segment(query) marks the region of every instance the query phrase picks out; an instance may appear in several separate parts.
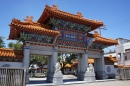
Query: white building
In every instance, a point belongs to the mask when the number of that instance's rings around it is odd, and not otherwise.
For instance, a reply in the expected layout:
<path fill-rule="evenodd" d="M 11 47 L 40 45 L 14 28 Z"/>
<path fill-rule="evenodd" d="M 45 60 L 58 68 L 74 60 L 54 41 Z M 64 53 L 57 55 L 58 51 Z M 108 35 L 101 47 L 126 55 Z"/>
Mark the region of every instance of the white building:
<path fill-rule="evenodd" d="M 118 64 L 121 65 L 130 65 L 130 52 L 129 54 L 130 50 L 130 40 L 121 38 L 116 39 L 118 40 L 118 46 L 117 44 L 115 48 L 116 54 L 116 56 L 118 60 Z"/>
<path fill-rule="evenodd" d="M 110 54 L 106 54 L 104 55 L 104 62 L 105 62 L 105 72 L 106 72 L 107 78 L 115 78 L 115 76 L 117 76 L 118 75 L 118 72 L 117 72 L 117 66 L 116 66 L 117 65 L 117 61 L 115 59 L 116 59 L 116 53 L 110 53 Z M 114 60 L 113 59 L 114 59 Z M 114 61 L 115 60 L 115 61 Z"/>
<path fill-rule="evenodd" d="M 103 59 L 107 59 L 105 61 L 105 71 L 108 76 L 112 76 L 113 74 L 118 75 L 117 69 L 120 68 L 129 68 L 130 66 L 130 40 L 122 38 L 117 38 L 118 43 L 115 47 L 115 53 L 112 53 L 104 55 L 105 58 Z M 113 60 L 114 63 L 111 63 L 110 60 L 109 62 L 107 58 L 109 58 L 112 60 L 113 59 L 116 59 L 116 62 Z M 111 55 L 112 58 L 110 58 L 110 56 Z"/>

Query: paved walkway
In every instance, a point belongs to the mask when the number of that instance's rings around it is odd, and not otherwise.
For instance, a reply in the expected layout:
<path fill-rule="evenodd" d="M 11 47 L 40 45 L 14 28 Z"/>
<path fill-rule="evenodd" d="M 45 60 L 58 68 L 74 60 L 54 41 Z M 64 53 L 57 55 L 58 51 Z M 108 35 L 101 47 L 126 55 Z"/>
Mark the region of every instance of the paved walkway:
<path fill-rule="evenodd" d="M 64 83 L 65 84 L 59 86 L 71 86 L 73 85 L 78 86 L 130 86 L 130 80 L 124 81 L 113 79 L 100 80 L 96 80 L 96 82 L 91 82 L 81 81 L 77 81 L 77 78 L 74 76 L 70 75 L 67 75 L 63 76 L 64 81 L 63 79 Z M 30 84 L 25 85 L 28 86 L 53 86 L 51 85 L 55 86 L 53 85 L 55 84 L 49 83 L 46 82 L 46 78 L 30 78 Z"/>
<path fill-rule="evenodd" d="M 73 86 L 71 85 L 78 86 L 130 86 L 130 80 L 128 81 L 107 81 L 101 82 L 89 83 L 85 83 L 81 84 L 83 83 L 77 84 L 70 84 L 65 86 Z"/>
<path fill-rule="evenodd" d="M 98 82 L 94 82 L 94 83 L 87 83 L 87 82 L 77 82 L 77 83 L 64 83 L 63 85 L 59 85 L 59 86 L 72 86 L 73 84 L 74 86 L 130 86 L 130 80 L 127 81 L 103 81 L 103 82 L 100 82 L 98 81 Z M 29 84 L 25 86 L 55 86 L 55 85 L 52 84 L 50 83 L 44 83 L 45 84 L 41 83 L 41 84 Z M 56 86 L 57 86 L 57 85 Z"/>

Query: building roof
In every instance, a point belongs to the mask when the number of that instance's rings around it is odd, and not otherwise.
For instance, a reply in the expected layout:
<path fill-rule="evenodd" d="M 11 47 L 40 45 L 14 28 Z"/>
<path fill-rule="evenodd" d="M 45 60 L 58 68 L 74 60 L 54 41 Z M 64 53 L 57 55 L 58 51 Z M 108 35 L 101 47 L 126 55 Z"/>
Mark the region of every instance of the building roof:
<path fill-rule="evenodd" d="M 112 54 L 107 54 L 103 56 L 106 57 L 105 60 L 105 62 L 110 62 L 110 60 L 114 62 L 118 62 L 119 61 L 115 58 L 112 57 L 116 57 L 116 53 L 110 53 Z M 130 61 L 126 62 L 129 64 L 123 65 L 122 65 L 117 64 L 119 65 L 115 65 L 116 67 L 121 68 L 130 68 L 130 64 L 129 66 Z M 109 57 L 109 61 L 108 59 Z"/>
<path fill-rule="evenodd" d="M 57 6 L 53 5 L 53 7 L 49 7 L 47 4 L 41 16 L 37 22 L 34 22 L 32 19 L 34 18 L 32 17 L 27 16 L 24 22 L 21 21 L 17 19 L 12 19 L 12 22 L 10 24 L 10 31 L 9 38 L 7 39 L 17 40 L 21 37 L 20 33 L 28 32 L 29 34 L 31 33 L 35 33 L 36 35 L 38 34 L 42 35 L 43 34 L 51 36 L 55 36 L 53 44 L 50 46 L 54 46 L 53 45 L 56 41 L 56 40 L 60 33 L 60 31 L 52 30 L 51 30 L 52 28 L 48 25 L 47 24 L 47 23 L 51 17 L 53 17 L 61 19 L 68 21 L 74 22 L 80 24 L 87 25 L 91 26 L 91 30 L 93 30 L 99 27 L 104 25 L 102 21 L 92 20 L 84 18 L 83 18 L 81 13 L 79 11 L 77 15 L 76 15 L 69 13 L 59 10 L 58 10 Z M 96 46 L 97 44 L 101 44 L 99 47 L 101 46 L 102 48 L 102 44 L 107 45 L 106 44 L 110 46 L 113 45 L 117 44 L 117 40 L 110 39 L 99 36 L 99 35 L 95 30 L 95 33 L 90 35 L 89 33 L 88 36 L 92 36 L 93 39 L 94 37 L 94 43 L 96 44 L 92 44 Z M 72 46 L 68 46 L 58 45 L 58 47 L 73 48 L 74 50 L 74 47 Z M 75 49 L 86 49 L 88 48 L 75 47 Z M 34 43 L 33 41 L 33 44 L 38 44 L 39 46 L 39 43 L 38 42 Z M 99 50 L 98 48 L 94 48 L 95 50 Z M 90 47 L 89 49 L 91 50 L 94 49 Z M 100 51 L 102 49 L 101 47 Z"/>
<path fill-rule="evenodd" d="M 65 66 L 67 68 L 71 68 L 72 65 L 67 63 Z"/>
<path fill-rule="evenodd" d="M 115 62 L 119 62 L 118 61 L 117 59 L 112 57 L 112 55 L 110 55 L 110 59 Z"/>
<path fill-rule="evenodd" d="M 3 48 L 0 48 L 0 57 L 4 57 L 15 58 L 23 58 L 23 51 L 21 50 L 16 50 Z"/>
<path fill-rule="evenodd" d="M 88 61 L 88 63 L 94 63 L 94 59 L 89 58 Z M 74 63 L 78 63 L 78 59 L 77 58 L 74 62 Z"/>
<path fill-rule="evenodd" d="M 73 63 L 72 65 L 71 63 L 71 67 L 75 68 L 76 66 L 77 68 L 78 63 L 78 59 L 76 59 Z M 94 59 L 89 58 L 88 61 L 88 63 L 94 63 Z"/>
<path fill-rule="evenodd" d="M 27 16 L 24 22 L 21 21 L 17 19 L 12 19 L 12 21 L 10 25 L 10 34 L 8 39 L 13 39 L 11 40 L 19 38 L 20 34 L 20 32 L 27 32 L 40 34 L 44 34 L 48 35 L 55 36 L 59 35 L 61 33 L 59 31 L 49 30 L 50 29 L 49 26 L 35 22 L 32 21 L 32 17 L 29 17 Z"/>
<path fill-rule="evenodd" d="M 111 61 L 115 62 L 117 62 L 119 61 L 115 58 L 112 57 L 116 57 L 116 53 L 110 53 L 112 54 L 107 54 L 103 56 L 106 57 L 105 59 L 105 62 L 108 62 L 108 59 L 106 59 L 108 56 L 109 60 L 110 58 L 109 63 L 111 59 Z M 130 61 L 129 60 L 127 65 L 118 65 L 120 64 L 116 65 L 116 67 L 121 68 L 130 68 L 130 64 L 129 66 Z"/>
<path fill-rule="evenodd" d="M 111 54 L 113 56 L 111 57 L 116 57 L 116 53 L 111 53 L 109 54 L 105 54 L 104 57 L 110 57 Z"/>
<path fill-rule="evenodd" d="M 118 41 L 113 39 L 107 38 L 100 36 L 96 30 L 95 29 L 94 34 L 90 34 L 89 32 L 88 37 L 93 37 L 94 38 L 94 42 L 101 44 L 107 44 L 109 46 L 118 44 Z"/>
<path fill-rule="evenodd" d="M 116 53 L 111 53 L 113 54 L 108 54 L 104 55 L 104 58 L 106 63 L 113 62 L 117 62 L 119 61 L 115 58 L 112 57 L 116 57 Z"/>
<path fill-rule="evenodd" d="M 51 7 L 47 5 L 46 6 L 41 16 L 38 20 L 39 23 L 44 23 L 44 24 L 48 22 L 51 16 L 52 17 L 53 17 L 61 19 L 68 21 L 74 22 L 79 24 L 88 25 L 86 26 L 91 26 L 91 30 L 89 31 L 94 30 L 104 25 L 102 21 L 95 20 L 91 20 L 83 17 L 82 14 L 83 13 L 78 12 L 77 15 L 66 12 L 59 10 L 58 11 L 58 6 L 54 5 L 52 6 L 54 7 Z"/>

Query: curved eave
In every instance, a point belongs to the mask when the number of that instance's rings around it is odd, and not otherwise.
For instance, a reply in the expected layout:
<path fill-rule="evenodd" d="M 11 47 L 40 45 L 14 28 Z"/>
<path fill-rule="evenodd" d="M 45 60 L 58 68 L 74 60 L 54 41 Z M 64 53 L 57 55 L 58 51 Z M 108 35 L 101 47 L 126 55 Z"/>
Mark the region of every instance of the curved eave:
<path fill-rule="evenodd" d="M 88 33 L 87 36 L 95 39 L 94 40 L 93 42 L 99 43 L 100 44 L 104 44 L 110 46 L 119 44 L 118 43 L 118 41 L 113 39 L 103 37 L 99 35 L 97 31 L 94 31 L 94 34 Z"/>
<path fill-rule="evenodd" d="M 80 17 L 77 15 L 76 15 L 62 11 L 56 9 L 55 11 L 53 8 L 53 7 L 46 6 L 41 16 L 38 20 L 39 23 L 47 23 L 48 20 L 49 22 L 49 18 L 53 16 L 54 17 L 68 21 L 75 22 L 76 23 L 83 24 L 89 26 L 87 25 L 91 26 L 92 29 L 89 31 L 94 30 L 95 30 L 95 29 L 100 27 L 104 25 L 102 21 L 92 20 L 81 17 Z"/>
<path fill-rule="evenodd" d="M 114 62 L 118 62 L 118 60 L 117 59 L 112 57 L 112 56 L 111 54 L 109 58 Z"/>
<path fill-rule="evenodd" d="M 43 34 L 53 36 L 57 36 L 61 33 L 58 31 L 57 31 L 46 29 L 42 27 L 38 26 L 36 26 L 33 24 L 23 24 L 23 22 L 18 22 L 17 19 L 13 19 L 10 25 L 10 31 L 9 38 L 7 39 L 12 39 L 13 40 L 19 38 L 20 32 L 27 32 L 39 34 Z"/>
<path fill-rule="evenodd" d="M 110 39 L 101 37 L 96 37 L 94 41 L 94 42 L 102 44 L 108 44 L 106 45 L 110 46 L 118 44 L 117 40 Z"/>
<path fill-rule="evenodd" d="M 15 58 L 23 58 L 23 51 L 21 50 L 16 50 L 4 48 L 0 48 L 0 57 L 4 57 Z"/>

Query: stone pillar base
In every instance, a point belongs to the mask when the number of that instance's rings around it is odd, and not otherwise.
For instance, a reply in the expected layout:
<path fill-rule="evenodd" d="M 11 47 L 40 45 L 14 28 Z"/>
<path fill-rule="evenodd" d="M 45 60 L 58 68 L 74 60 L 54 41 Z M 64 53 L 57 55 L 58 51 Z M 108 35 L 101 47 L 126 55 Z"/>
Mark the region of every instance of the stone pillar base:
<path fill-rule="evenodd" d="M 95 80 L 95 73 L 87 72 L 85 73 L 78 73 L 77 78 L 77 80 L 82 81 L 89 81 L 94 82 Z"/>
<path fill-rule="evenodd" d="M 46 81 L 50 83 L 57 84 L 55 85 L 63 84 L 63 73 L 62 75 L 61 71 L 57 71 L 56 73 L 48 73 L 47 76 L 47 80 Z"/>
<path fill-rule="evenodd" d="M 85 76 L 84 73 L 78 73 L 77 76 L 77 80 L 82 81 L 84 81 Z"/>
<path fill-rule="evenodd" d="M 84 81 L 88 81 L 93 82 L 95 81 L 95 73 L 91 72 L 86 72 L 85 75 Z"/>
<path fill-rule="evenodd" d="M 27 79 L 25 80 L 26 84 L 29 84 L 29 74 L 26 74 L 25 78 Z"/>
<path fill-rule="evenodd" d="M 47 78 L 46 82 L 52 83 L 53 81 L 53 77 L 54 73 L 47 73 Z"/>
<path fill-rule="evenodd" d="M 97 79 L 102 80 L 102 79 L 106 79 L 106 75 L 105 71 L 97 71 L 96 73 L 97 77 L 96 75 Z"/>
<path fill-rule="evenodd" d="M 59 85 L 59 84 L 63 84 L 63 73 L 62 75 L 61 71 L 56 71 L 58 72 L 54 73 L 53 79 L 53 83 Z"/>

